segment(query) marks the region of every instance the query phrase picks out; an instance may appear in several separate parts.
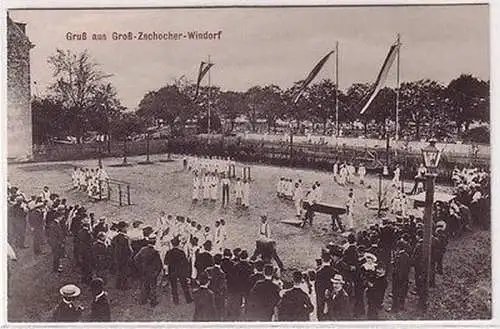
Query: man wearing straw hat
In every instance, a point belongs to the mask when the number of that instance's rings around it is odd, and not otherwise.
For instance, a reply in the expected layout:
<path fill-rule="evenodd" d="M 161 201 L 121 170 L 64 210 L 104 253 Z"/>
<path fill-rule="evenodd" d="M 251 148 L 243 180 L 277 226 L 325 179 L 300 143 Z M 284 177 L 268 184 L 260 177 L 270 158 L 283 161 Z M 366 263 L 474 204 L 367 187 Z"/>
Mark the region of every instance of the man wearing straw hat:
<path fill-rule="evenodd" d="M 79 321 L 82 314 L 84 308 L 81 306 L 75 306 L 74 302 L 81 292 L 80 288 L 73 284 L 69 284 L 62 287 L 59 291 L 62 297 L 62 301 L 58 304 L 52 315 L 52 322 L 75 322 Z"/>
<path fill-rule="evenodd" d="M 345 282 L 341 274 L 335 274 L 331 280 L 332 284 L 332 289 L 326 292 L 327 304 L 327 310 L 326 319 L 329 321 L 343 321 L 351 319 L 351 310 L 349 298 L 343 287 Z"/>

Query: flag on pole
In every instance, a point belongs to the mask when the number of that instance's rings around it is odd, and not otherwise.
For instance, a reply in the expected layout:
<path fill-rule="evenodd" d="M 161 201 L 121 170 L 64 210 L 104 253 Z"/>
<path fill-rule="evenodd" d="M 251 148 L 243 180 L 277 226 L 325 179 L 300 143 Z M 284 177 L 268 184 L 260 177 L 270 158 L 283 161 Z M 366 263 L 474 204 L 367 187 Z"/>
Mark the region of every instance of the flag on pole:
<path fill-rule="evenodd" d="M 200 84 L 203 78 L 214 64 L 215 63 L 207 63 L 203 61 L 200 64 L 199 72 L 197 80 L 196 91 L 195 98 L 198 97 Z"/>
<path fill-rule="evenodd" d="M 391 46 L 389 51 L 386 57 L 382 67 L 379 73 L 374 87 L 370 97 L 360 112 L 362 115 L 368 108 L 378 93 L 383 87 L 385 83 L 390 69 L 394 61 L 399 50 L 401 43 L 397 42 Z"/>
<path fill-rule="evenodd" d="M 331 51 L 321 59 L 312 70 L 303 82 L 295 98 L 294 99 L 294 103 L 297 103 L 303 93 L 307 87 L 317 75 L 328 59 L 331 54 L 335 51 Z"/>

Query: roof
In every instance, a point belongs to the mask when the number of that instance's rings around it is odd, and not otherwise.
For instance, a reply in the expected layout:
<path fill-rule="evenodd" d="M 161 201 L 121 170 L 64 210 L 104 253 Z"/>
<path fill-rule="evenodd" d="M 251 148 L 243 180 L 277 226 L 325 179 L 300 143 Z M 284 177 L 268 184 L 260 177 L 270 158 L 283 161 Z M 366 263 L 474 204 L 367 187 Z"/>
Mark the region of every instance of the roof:
<path fill-rule="evenodd" d="M 13 21 L 8 14 L 7 19 L 7 28 L 12 30 L 15 34 L 23 39 L 23 40 L 29 44 L 30 48 L 32 48 L 35 46 L 30 41 L 28 37 L 25 32 L 25 27 L 26 23 L 22 23 Z"/>

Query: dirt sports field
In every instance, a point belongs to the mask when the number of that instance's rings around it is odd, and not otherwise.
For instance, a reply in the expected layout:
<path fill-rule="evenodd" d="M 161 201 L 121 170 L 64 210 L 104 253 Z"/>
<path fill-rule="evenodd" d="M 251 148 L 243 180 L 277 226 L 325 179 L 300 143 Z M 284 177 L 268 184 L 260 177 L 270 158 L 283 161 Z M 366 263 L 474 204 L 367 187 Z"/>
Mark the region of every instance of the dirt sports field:
<path fill-rule="evenodd" d="M 251 205 L 245 212 L 234 208 L 234 197 L 227 209 L 220 209 L 220 200 L 214 205 L 191 205 L 192 174 L 182 170 L 182 161 L 163 163 L 159 162 L 146 166 L 136 165 L 144 157 L 134 157 L 129 160 L 134 166 L 119 168 L 107 166 L 122 162 L 117 158 L 104 159 L 103 163 L 111 178 L 127 181 L 131 184 L 131 206 L 119 207 L 108 202 L 90 203 L 83 192 L 71 190 L 71 172 L 73 166 L 96 166 L 96 160 L 64 162 L 15 164 L 8 167 L 8 178 L 10 183 L 17 186 L 28 195 L 39 194 L 44 184 L 50 186 L 51 190 L 68 199 L 69 204 L 81 203 L 98 217 L 106 215 L 109 221 L 125 220 L 129 222 L 139 219 L 154 226 L 161 210 L 165 210 L 168 214 L 187 216 L 203 224 L 212 225 L 216 219 L 224 218 L 227 224 L 228 240 L 227 246 L 231 248 L 241 247 L 253 252 L 260 214 L 267 214 L 270 220 L 272 233 L 277 242 L 278 252 L 286 268 L 313 268 L 321 248 L 329 241 L 338 241 L 345 238 L 329 230 L 329 218 L 325 215 L 316 215 L 314 228 L 301 229 L 279 222 L 294 217 L 293 203 L 276 198 L 276 184 L 280 176 L 300 177 L 307 188 L 316 180 L 321 182 L 324 202 L 343 205 L 347 197 L 349 187 L 353 187 L 358 203 L 355 210 L 356 226 L 361 227 L 375 222 L 376 211 L 366 209 L 363 205 L 367 193 L 357 184 L 347 187 L 339 187 L 328 173 L 267 166 L 252 166 Z M 432 290 L 431 304 L 427 315 L 422 317 L 416 310 L 416 296 L 410 294 L 406 311 L 395 315 L 381 311 L 382 318 L 397 320 L 437 319 L 444 320 L 469 319 L 487 319 L 491 317 L 491 264 L 490 235 L 488 231 L 476 230 L 459 239 L 450 241 L 445 258 L 444 276 L 437 276 L 437 287 Z M 71 267 L 71 259 L 63 259 L 64 272 L 58 275 L 52 273 L 50 267 L 51 258 L 49 246 L 44 245 L 45 255 L 35 257 L 31 248 L 17 251 L 19 259 L 11 265 L 8 304 L 8 320 L 12 322 L 47 321 L 59 298 L 58 290 L 63 284 L 78 283 L 79 276 Z M 115 290 L 113 286 L 108 287 L 112 308 L 112 321 L 191 321 L 194 306 L 185 304 L 182 298 L 180 305 L 173 305 L 169 288 L 160 291 L 160 304 L 155 308 L 138 304 L 139 286 L 137 281 L 131 290 L 124 292 Z M 79 301 L 88 309 L 90 292 L 87 287 L 82 287 L 82 295 Z M 377 191 L 378 179 L 374 177 L 367 177 L 368 183 Z M 437 186 L 437 190 L 449 192 L 449 188 Z M 31 246 L 31 233 L 27 234 L 27 244 Z M 151 160 L 158 160 L 165 155 L 155 155 Z M 237 165 L 237 174 L 241 176 L 241 164 Z M 390 306 L 390 301 L 386 294 L 385 306 Z M 409 181 L 404 189 L 412 188 Z M 383 185 L 388 186 L 390 181 L 384 181 Z"/>

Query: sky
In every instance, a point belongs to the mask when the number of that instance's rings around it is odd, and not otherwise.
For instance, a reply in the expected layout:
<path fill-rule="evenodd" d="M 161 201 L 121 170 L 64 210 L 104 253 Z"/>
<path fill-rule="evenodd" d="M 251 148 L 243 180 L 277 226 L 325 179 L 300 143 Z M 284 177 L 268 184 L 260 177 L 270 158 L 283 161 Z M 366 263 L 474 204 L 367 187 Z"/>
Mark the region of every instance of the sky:
<path fill-rule="evenodd" d="M 345 91 L 352 83 L 374 82 L 391 44 L 395 41 L 398 32 L 401 37 L 402 47 L 400 53 L 400 78 L 402 82 L 423 79 L 432 79 L 446 84 L 464 72 L 486 80 L 490 78 L 489 11 L 487 5 L 458 5 L 454 6 L 411 6 L 252 8 L 139 9 L 59 10 L 10 10 L 10 17 L 16 21 L 27 23 L 27 35 L 35 46 L 31 51 L 31 67 L 32 93 L 44 96 L 48 85 L 55 80 L 46 59 L 59 48 L 78 52 L 86 49 L 104 72 L 111 74 L 110 82 L 115 86 L 122 104 L 134 111 L 146 92 L 156 90 L 182 76 L 191 81 L 196 81 L 200 61 L 209 58 L 215 63 L 210 76 L 211 84 L 219 86 L 224 90 L 244 91 L 252 86 L 274 84 L 286 89 L 297 81 L 305 78 L 314 65 L 339 42 L 339 88 Z M 220 40 L 171 40 L 151 41 L 137 40 L 111 41 L 112 32 L 130 32 L 136 35 L 140 32 L 222 32 Z M 66 40 L 67 32 L 78 33 L 106 33 L 107 41 L 87 41 Z M 315 81 L 327 78 L 334 79 L 335 57 L 331 57 Z M 396 70 L 393 66 L 387 81 L 388 86 L 396 86 Z"/>

